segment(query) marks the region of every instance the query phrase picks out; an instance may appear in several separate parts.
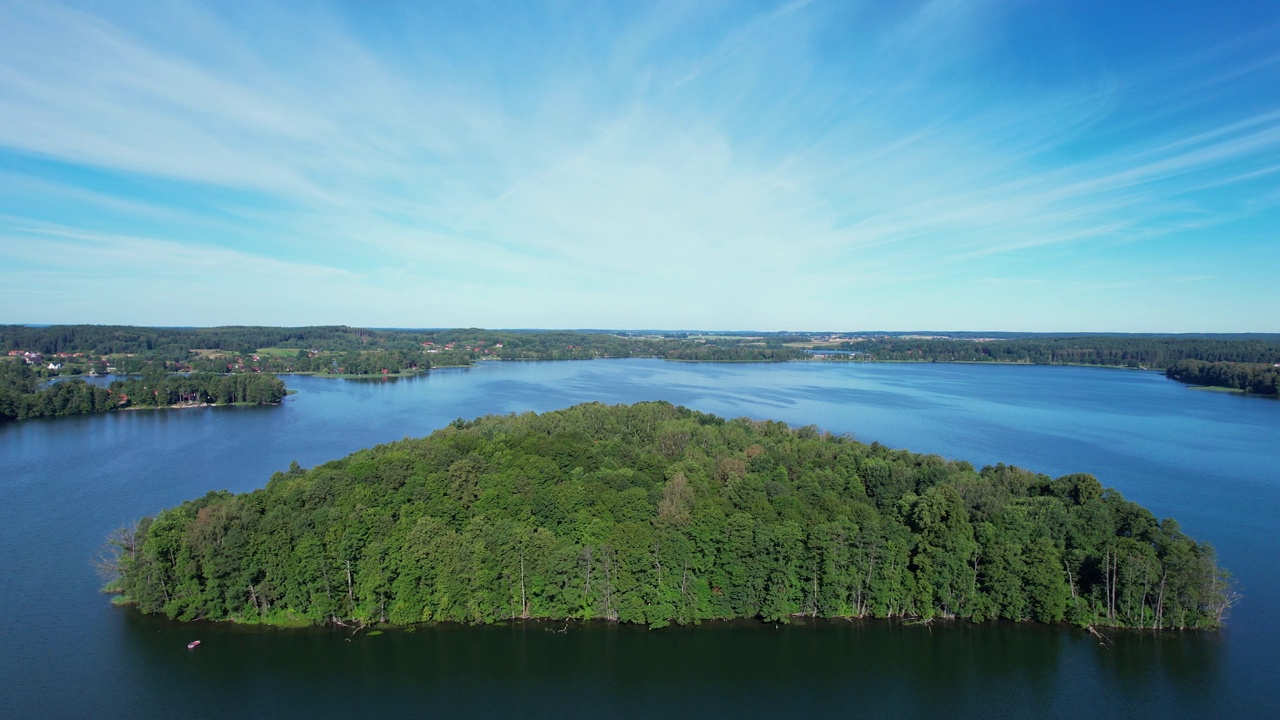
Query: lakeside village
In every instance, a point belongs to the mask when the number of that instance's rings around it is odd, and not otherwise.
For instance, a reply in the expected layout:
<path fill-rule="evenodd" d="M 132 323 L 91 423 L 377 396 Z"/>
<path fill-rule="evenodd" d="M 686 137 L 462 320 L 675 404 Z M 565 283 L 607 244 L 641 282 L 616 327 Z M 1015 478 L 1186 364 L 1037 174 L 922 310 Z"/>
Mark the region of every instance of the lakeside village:
<path fill-rule="evenodd" d="M 27 365 L 43 366 L 44 369 L 51 371 L 61 371 L 66 363 L 84 359 L 86 354 L 80 352 L 70 353 L 63 352 L 53 353 L 49 357 L 54 358 L 46 363 L 46 356 L 39 352 L 19 350 L 11 350 L 7 353 L 8 357 L 20 359 Z M 115 371 L 106 363 L 105 358 L 98 361 L 101 368 L 100 373 L 93 360 L 87 361 L 91 368 L 87 374 L 93 375 L 109 373 Z"/>
<path fill-rule="evenodd" d="M 582 360 L 602 358 L 655 358 L 687 362 L 859 361 L 864 362 L 981 362 L 1107 366 L 1164 371 L 1176 380 L 1262 394 L 1280 394 L 1276 371 L 1280 366 L 1280 336 L 1249 335 L 1229 336 L 1088 335 L 988 333 L 778 332 L 484 330 L 477 328 L 442 330 L 366 329 L 337 326 L 294 328 L 238 327 L 214 328 L 140 328 L 120 326 L 0 326 L 0 365 L 33 379 L 82 376 L 210 373 L 220 375 L 312 374 L 329 377 L 404 376 L 432 368 L 466 366 L 491 360 Z"/>

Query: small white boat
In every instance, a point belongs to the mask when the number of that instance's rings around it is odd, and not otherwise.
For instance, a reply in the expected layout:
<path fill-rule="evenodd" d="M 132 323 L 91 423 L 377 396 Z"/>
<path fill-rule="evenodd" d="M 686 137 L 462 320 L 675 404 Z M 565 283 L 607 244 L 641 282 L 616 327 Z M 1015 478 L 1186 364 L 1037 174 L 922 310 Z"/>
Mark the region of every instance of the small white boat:
<path fill-rule="evenodd" d="M 187 649 L 194 649 L 201 644 L 201 640 L 194 640 L 187 645 Z"/>

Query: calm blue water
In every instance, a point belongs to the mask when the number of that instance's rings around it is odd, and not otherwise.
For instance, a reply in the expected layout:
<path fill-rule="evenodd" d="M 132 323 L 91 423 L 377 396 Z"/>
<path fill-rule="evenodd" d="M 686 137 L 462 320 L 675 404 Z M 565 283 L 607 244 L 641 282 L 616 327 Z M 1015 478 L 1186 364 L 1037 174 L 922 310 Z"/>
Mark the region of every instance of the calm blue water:
<path fill-rule="evenodd" d="M 281 407 L 122 412 L 105 416 L 33 421 L 0 425 L 0 550 L 5 561 L 0 600 L 9 620 L 0 627 L 0 715 L 12 717 L 348 716 L 377 712 L 434 716 L 831 716 L 1053 716 L 1280 717 L 1280 630 L 1265 612 L 1280 605 L 1274 546 L 1280 535 L 1280 402 L 1191 390 L 1153 373 L 1070 367 L 897 364 L 716 365 L 619 360 L 557 363 L 490 363 L 403 380 L 352 381 L 287 377 L 294 394 Z M 252 490 L 294 460 L 308 467 L 370 445 L 426 434 L 458 417 L 558 408 L 585 401 L 628 402 L 658 398 L 729 417 L 746 415 L 852 433 L 860 439 L 987 464 L 1003 461 L 1056 475 L 1085 470 L 1215 546 L 1246 594 L 1224 633 L 1120 636 L 1107 648 L 1077 630 L 1003 624 L 907 627 L 882 622 L 783 627 L 749 625 L 662 630 L 589 626 L 553 634 L 543 627 L 433 628 L 356 638 L 325 629 L 289 631 L 171 623 L 110 605 L 89 562 L 112 528 L 214 489 Z M 184 647 L 195 636 L 205 641 L 195 653 Z"/>

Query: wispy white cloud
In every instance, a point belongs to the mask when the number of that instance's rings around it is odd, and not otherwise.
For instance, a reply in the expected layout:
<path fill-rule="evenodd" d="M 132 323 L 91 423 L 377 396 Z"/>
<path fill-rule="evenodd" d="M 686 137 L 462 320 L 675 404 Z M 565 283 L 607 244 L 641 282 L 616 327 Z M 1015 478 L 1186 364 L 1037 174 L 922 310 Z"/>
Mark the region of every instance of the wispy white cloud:
<path fill-rule="evenodd" d="M 118 277 L 137 273 L 143 280 L 158 276 L 193 279 L 234 269 L 239 273 L 256 275 L 305 274 L 309 280 L 332 279 L 339 276 L 352 277 L 352 273 L 342 269 L 307 263 L 283 262 L 219 247 L 209 247 L 139 236 L 109 235 L 41 223 L 0 228 L 0 236 L 4 241 L 4 255 L 8 260 L 73 272 L 97 272 Z"/>
<path fill-rule="evenodd" d="M 423 8 L 430 16 L 347 18 L 341 6 L 297 13 L 267 4 L 245 9 L 172 2 L 153 20 L 133 7 L 16 4 L 0 6 L 0 148 L 32 161 L 0 175 L 0 191 L 43 199 L 42 208 L 1 200 L 0 259 L 52 274 L 8 274 L 6 287 L 33 289 L 96 267 L 122 272 L 136 254 L 134 277 L 231 293 L 278 278 L 283 297 L 375 324 L 833 326 L 887 297 L 940 293 L 971 283 L 1026 290 L 1048 308 L 1069 271 L 1092 272 L 1078 255 L 1106 251 L 1114 262 L 1141 262 L 1105 248 L 1170 242 L 1272 211 L 1280 157 L 1280 107 L 1262 91 L 1280 77 L 1280 55 L 1263 34 L 1183 57 L 1175 70 L 1129 65 L 1049 78 L 1002 62 L 1015 11 L 1001 5 L 937 0 L 903 7 L 797 1 L 764 6 L 665 4 L 625 18 L 566 13 L 545 21 L 547 36 L 480 27 L 464 17 L 469 8 Z M 946 317 L 998 319 L 1000 304 L 974 298 L 964 312 L 929 320 L 925 304 L 881 308 L 870 324 L 946 325 Z M 138 179 L 126 190 L 78 171 Z M 341 287 L 345 308 L 314 287 Z M 1219 282 L 1172 266 L 1173 277 Z M 1102 280 L 1098 287 L 1121 289 L 1128 280 Z M 1232 111 L 1206 105 L 1239 98 Z"/>
<path fill-rule="evenodd" d="M 760 44 L 769 33 L 777 31 L 777 23 L 793 13 L 801 10 L 810 4 L 812 0 L 792 0 L 774 9 L 760 13 L 742 25 L 730 30 L 726 36 L 716 44 L 712 50 L 696 61 L 670 85 L 670 90 L 675 90 L 688 83 L 731 62 L 749 49 Z"/>

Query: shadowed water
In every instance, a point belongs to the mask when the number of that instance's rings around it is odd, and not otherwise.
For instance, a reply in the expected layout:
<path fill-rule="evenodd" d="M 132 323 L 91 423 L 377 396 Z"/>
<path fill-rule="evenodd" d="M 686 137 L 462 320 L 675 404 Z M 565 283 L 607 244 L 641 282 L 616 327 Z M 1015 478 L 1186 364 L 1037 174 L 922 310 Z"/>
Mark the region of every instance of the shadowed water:
<path fill-rule="evenodd" d="M 288 377 L 297 391 L 282 407 L 122 412 L 105 416 L 33 421 L 0 425 L 0 543 L 5 559 L 0 601 L 10 620 L 0 627 L 1 708 L 11 717 L 289 716 L 340 717 L 377 712 L 430 716 L 907 716 L 1277 717 L 1280 634 L 1262 612 L 1280 602 L 1272 544 L 1280 537 L 1279 402 L 1191 390 L 1153 373 L 1065 367 L 900 364 L 711 365 L 630 360 L 550 363 L 492 363 L 402 380 L 351 381 Z M 721 415 L 777 419 L 981 464 L 1006 462 L 1053 474 L 1086 471 L 1216 547 L 1246 594 L 1225 632 L 1214 634 L 1117 633 L 1113 647 L 1071 628 L 1007 624 L 818 623 L 778 627 L 751 623 L 651 630 L 600 625 L 487 627 L 437 627 L 367 636 L 324 629 L 280 630 L 202 624 L 184 626 L 109 605 L 88 560 L 111 528 L 214 489 L 252 490 L 294 460 L 307 467 L 379 443 L 426 434 L 458 417 L 552 409 L 592 400 L 614 403 L 662 399 Z M 184 646 L 196 636 L 204 641 L 194 652 Z"/>

